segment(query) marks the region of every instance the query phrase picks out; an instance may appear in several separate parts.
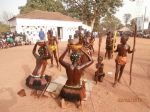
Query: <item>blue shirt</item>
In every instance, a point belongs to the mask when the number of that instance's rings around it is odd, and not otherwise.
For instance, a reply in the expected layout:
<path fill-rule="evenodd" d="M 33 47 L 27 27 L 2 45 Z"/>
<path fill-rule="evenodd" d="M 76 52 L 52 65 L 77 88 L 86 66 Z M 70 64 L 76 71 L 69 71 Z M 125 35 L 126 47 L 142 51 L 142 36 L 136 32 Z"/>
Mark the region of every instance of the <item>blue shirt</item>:
<path fill-rule="evenodd" d="M 43 31 L 40 31 L 39 34 L 40 40 L 44 40 L 45 35 Z"/>

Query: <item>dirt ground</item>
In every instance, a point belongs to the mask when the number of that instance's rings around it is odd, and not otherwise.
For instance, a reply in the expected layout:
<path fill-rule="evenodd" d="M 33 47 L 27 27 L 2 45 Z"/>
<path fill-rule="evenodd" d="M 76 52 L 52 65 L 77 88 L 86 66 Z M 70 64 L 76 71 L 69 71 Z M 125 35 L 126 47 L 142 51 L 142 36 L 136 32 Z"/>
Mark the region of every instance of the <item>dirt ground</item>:
<path fill-rule="evenodd" d="M 92 66 L 88 68 L 85 72 L 85 77 L 92 82 L 94 86 L 93 85 L 92 91 L 90 95 L 87 100 L 83 102 L 82 108 L 78 108 L 72 103 L 68 103 L 66 109 L 62 109 L 59 104 L 59 100 L 52 97 L 46 98 L 37 99 L 30 95 L 31 93 L 31 89 L 27 88 L 25 84 L 25 80 L 27 76 L 31 73 L 34 68 L 35 64 L 35 60 L 32 54 L 33 45 L 16 47 L 5 49 L 0 49 L 0 112 L 130 112 L 150 112 L 150 39 L 145 39 L 137 38 L 136 50 L 135 55 L 133 67 L 132 78 L 132 84 L 133 85 L 129 86 L 129 73 L 131 54 L 128 55 L 128 62 L 125 68 L 121 82 L 116 88 L 111 87 L 114 80 L 115 64 L 114 58 L 110 60 L 106 59 L 103 60 L 104 66 L 104 70 L 106 74 L 103 82 L 96 85 L 93 79 L 95 70 L 95 66 L 98 46 L 98 39 L 96 39 L 95 44 L 96 53 L 92 56 L 95 61 Z M 56 79 L 60 75 L 65 74 L 65 71 L 62 66 L 61 73 L 56 67 L 50 68 L 48 64 L 46 71 L 46 75 L 47 74 L 52 76 L 52 80 Z M 66 42 L 60 42 L 59 47 L 60 54 L 63 52 L 66 46 Z M 23 97 L 18 96 L 17 93 L 20 89 L 25 89 L 27 96 Z M 103 38 L 101 49 L 101 55 L 104 56 L 105 50 L 105 36 Z M 128 42 L 132 47 L 133 38 L 131 37 Z M 107 73 L 112 71 L 112 74 Z M 117 42 L 119 42 L 119 37 Z"/>

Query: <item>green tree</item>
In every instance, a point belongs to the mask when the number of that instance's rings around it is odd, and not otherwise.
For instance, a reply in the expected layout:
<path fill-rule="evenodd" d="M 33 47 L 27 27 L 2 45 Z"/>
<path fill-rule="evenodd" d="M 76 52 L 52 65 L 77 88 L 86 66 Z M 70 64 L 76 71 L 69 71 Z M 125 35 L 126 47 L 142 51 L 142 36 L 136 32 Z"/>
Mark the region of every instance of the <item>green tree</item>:
<path fill-rule="evenodd" d="M 118 7 L 122 6 L 122 0 L 62 0 L 65 5 L 66 9 L 66 10 L 68 14 L 69 15 L 73 17 L 75 17 L 81 20 L 86 24 L 92 27 L 93 29 L 94 25 L 95 25 L 99 26 L 98 25 L 94 23 L 99 23 L 100 18 L 103 17 L 108 14 L 114 14 L 117 10 Z"/>
<path fill-rule="evenodd" d="M 6 32 L 11 30 L 10 29 L 9 25 L 5 24 L 1 22 L 0 23 L 0 33 L 2 32 Z"/>
<path fill-rule="evenodd" d="M 108 14 L 114 14 L 117 10 L 118 7 L 122 6 L 122 0 L 27 0 L 27 4 L 25 6 L 21 7 L 20 8 L 20 13 L 26 13 L 36 9 L 41 10 L 47 11 L 51 11 L 56 12 L 54 11 L 60 12 L 79 19 L 85 23 L 93 28 L 95 25 L 95 30 L 97 29 L 99 25 L 99 21 L 101 17 L 103 17 Z"/>
<path fill-rule="evenodd" d="M 47 11 L 58 12 L 65 13 L 65 9 L 61 1 L 59 0 L 27 0 L 27 2 L 25 6 L 23 6 L 19 7 L 21 15 L 22 14 L 27 13 L 37 9 L 40 10 Z"/>
<path fill-rule="evenodd" d="M 135 25 L 137 25 L 137 18 L 135 18 L 131 20 L 130 23 L 130 28 L 133 33 L 135 29 Z M 139 29 L 140 31 L 140 28 L 136 28 Z"/>
<path fill-rule="evenodd" d="M 122 27 L 124 26 L 122 25 L 120 20 L 113 15 L 108 15 L 101 20 L 101 25 L 100 23 L 101 28 L 105 28 L 104 29 L 113 31 L 121 28 Z"/>
<path fill-rule="evenodd" d="M 129 21 L 131 18 L 131 14 L 127 13 L 128 14 L 124 14 L 124 21 L 126 26 L 127 26 Z"/>

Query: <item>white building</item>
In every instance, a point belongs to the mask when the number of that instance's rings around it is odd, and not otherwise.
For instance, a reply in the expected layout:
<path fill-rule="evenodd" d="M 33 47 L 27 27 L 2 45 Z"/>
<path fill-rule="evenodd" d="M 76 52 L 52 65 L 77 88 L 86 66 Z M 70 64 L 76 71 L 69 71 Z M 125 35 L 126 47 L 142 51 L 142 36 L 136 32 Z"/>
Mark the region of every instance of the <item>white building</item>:
<path fill-rule="evenodd" d="M 44 29 L 42 30 L 44 31 L 46 36 L 45 39 L 47 39 L 47 31 L 51 29 L 53 30 L 55 37 L 56 35 L 59 39 L 60 37 L 62 41 L 64 41 L 68 40 L 70 34 L 71 35 L 73 36 L 75 32 L 78 28 L 78 26 L 82 26 L 83 28 L 89 30 L 87 31 L 91 31 L 91 27 L 87 26 L 88 25 L 83 25 L 81 21 L 78 20 L 68 16 L 62 14 L 58 12 L 51 12 L 36 10 L 26 14 L 22 14 L 12 18 L 9 20 L 11 31 L 14 32 L 16 31 L 18 33 L 25 33 L 26 35 L 31 41 L 36 42 L 38 39 L 39 41 L 39 36 L 38 36 L 40 29 Z"/>
<path fill-rule="evenodd" d="M 140 31 L 149 29 L 149 27 L 150 21 L 147 19 L 144 20 L 143 17 L 138 17 L 136 18 L 137 26 L 137 30 Z"/>

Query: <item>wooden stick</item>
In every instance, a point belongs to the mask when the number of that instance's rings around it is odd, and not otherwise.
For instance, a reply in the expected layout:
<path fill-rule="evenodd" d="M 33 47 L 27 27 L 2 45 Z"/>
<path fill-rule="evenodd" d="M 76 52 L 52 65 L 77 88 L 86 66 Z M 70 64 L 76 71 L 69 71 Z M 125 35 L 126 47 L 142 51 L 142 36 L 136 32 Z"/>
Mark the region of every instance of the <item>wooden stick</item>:
<path fill-rule="evenodd" d="M 112 45 L 113 49 L 112 47 L 113 51 L 112 58 L 114 57 L 114 49 L 115 43 L 117 36 L 117 32 L 116 30 L 113 38 L 113 47 Z"/>
<path fill-rule="evenodd" d="M 57 43 L 57 48 L 58 60 L 59 68 L 61 72 L 61 66 L 59 62 L 59 56 L 60 58 L 59 51 L 59 47 Z"/>
<path fill-rule="evenodd" d="M 98 34 L 99 38 L 98 51 L 98 58 L 100 55 L 100 49 L 102 41 L 102 35 L 100 33 Z"/>
<path fill-rule="evenodd" d="M 134 52 L 135 51 L 133 51 L 131 59 L 130 68 L 130 80 L 129 84 L 131 87 L 132 79 L 132 68 L 134 56 Z M 135 22 L 134 25 L 135 23 L 134 36 L 133 49 L 134 50 L 135 50 L 136 39 L 137 31 L 137 27 Z"/>
<path fill-rule="evenodd" d="M 99 65 L 99 60 L 98 62 L 100 55 L 100 49 L 102 41 L 102 33 L 101 35 L 99 31 L 98 35 L 99 37 L 98 50 L 97 62 Z M 95 73 L 95 79 L 97 85 L 98 77 Z"/>
<path fill-rule="evenodd" d="M 50 79 L 49 83 L 48 81 L 45 87 L 39 97 L 40 98 L 44 95 L 47 89 L 47 88 L 49 85 L 51 81 Z"/>

